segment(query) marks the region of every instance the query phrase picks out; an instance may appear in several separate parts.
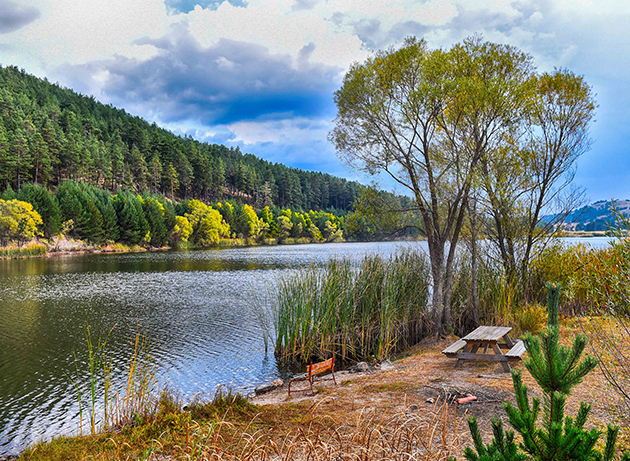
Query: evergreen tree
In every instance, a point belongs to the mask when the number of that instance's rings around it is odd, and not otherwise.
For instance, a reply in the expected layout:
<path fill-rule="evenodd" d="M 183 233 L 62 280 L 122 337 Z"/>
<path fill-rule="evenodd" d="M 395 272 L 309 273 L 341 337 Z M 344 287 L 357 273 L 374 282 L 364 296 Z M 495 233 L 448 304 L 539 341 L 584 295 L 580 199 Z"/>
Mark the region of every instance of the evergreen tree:
<path fill-rule="evenodd" d="M 163 168 L 159 157 L 156 152 L 153 156 L 151 161 L 150 170 L 151 179 L 154 190 L 158 190 L 161 181 L 162 173 Z"/>
<path fill-rule="evenodd" d="M 11 151 L 10 153 L 15 162 L 15 171 L 13 177 L 14 183 L 19 191 L 22 182 L 30 179 L 31 155 L 26 136 L 24 130 L 18 129 L 13 134 L 11 142 Z"/>
<path fill-rule="evenodd" d="M 120 234 L 117 219 L 117 215 L 113 205 L 113 199 L 111 195 L 108 191 L 104 190 L 95 189 L 95 193 L 97 200 L 96 204 L 103 218 L 103 228 L 105 240 L 114 241 L 118 241 Z"/>
<path fill-rule="evenodd" d="M 10 184 L 7 184 L 6 188 L 1 197 L 0 198 L 3 200 L 7 201 L 11 200 L 15 200 L 17 196 L 12 188 Z"/>
<path fill-rule="evenodd" d="M 43 232 L 45 237 L 49 238 L 58 233 L 61 228 L 61 213 L 57 199 L 50 191 L 40 185 L 32 184 L 25 184 L 20 190 L 17 195 L 18 199 L 32 204 L 34 209 L 41 216 L 43 223 Z"/>
<path fill-rule="evenodd" d="M 137 197 L 130 193 L 118 189 L 114 199 L 114 208 L 116 211 L 120 233 L 120 237 L 123 242 L 131 244 L 139 244 L 145 240 L 150 231 L 149 226 L 144 215 L 141 203 Z"/>
<path fill-rule="evenodd" d="M 595 447 L 601 432 L 595 429 L 588 430 L 584 428 L 592 405 L 582 402 L 576 418 L 565 417 L 566 398 L 573 387 L 581 382 L 584 377 L 597 366 L 597 361 L 588 356 L 580 361 L 588 340 L 582 335 L 576 336 L 570 349 L 559 344 L 558 309 L 560 285 L 548 283 L 547 287 L 549 315 L 549 324 L 546 331 L 539 336 L 527 335 L 526 339 L 529 358 L 524 361 L 526 367 L 543 391 L 542 422 L 538 422 L 541 409 L 541 400 L 535 397 L 531 403 L 527 393 L 528 389 L 523 383 L 520 371 L 512 370 L 512 376 L 516 397 L 517 407 L 512 406 L 509 402 L 503 403 L 511 426 L 522 436 L 522 442 L 516 444 L 513 431 L 504 432 L 500 418 L 492 420 L 494 439 L 490 444 L 484 444 L 475 418 L 469 418 L 469 427 L 472 435 L 475 451 L 468 446 L 463 453 L 468 461 L 523 461 L 529 459 L 540 461 L 613 461 L 615 454 L 615 446 L 619 428 L 609 424 L 604 451 L 600 453 Z M 630 453 L 626 453 L 621 461 L 630 461 Z"/>
<path fill-rule="evenodd" d="M 175 194 L 175 190 L 179 189 L 179 180 L 177 171 L 171 162 L 170 162 L 164 170 L 164 176 L 163 181 L 165 189 L 170 192 L 170 197 L 174 198 Z"/>
<path fill-rule="evenodd" d="M 150 244 L 154 247 L 161 247 L 166 246 L 168 234 L 164 219 L 164 207 L 159 201 L 151 197 L 145 197 L 142 204 L 144 213 L 149 227 L 150 235 Z"/>
<path fill-rule="evenodd" d="M 16 165 L 15 159 L 12 154 L 7 133 L 1 118 L 0 120 L 0 186 L 8 185 L 11 180 L 12 180 Z"/>

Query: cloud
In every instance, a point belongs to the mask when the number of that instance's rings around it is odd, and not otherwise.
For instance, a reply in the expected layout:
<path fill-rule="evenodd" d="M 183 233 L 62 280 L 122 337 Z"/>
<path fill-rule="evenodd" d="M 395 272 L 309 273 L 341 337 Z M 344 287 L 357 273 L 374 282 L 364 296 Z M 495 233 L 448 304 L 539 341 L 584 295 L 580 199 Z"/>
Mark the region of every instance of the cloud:
<path fill-rule="evenodd" d="M 305 10 L 309 10 L 313 8 L 318 4 L 320 0 L 294 0 L 292 7 L 293 12 L 294 11 Z"/>
<path fill-rule="evenodd" d="M 207 9 L 215 10 L 225 1 L 237 7 L 247 7 L 247 0 L 166 0 L 165 3 L 166 7 L 174 14 L 183 13 L 188 13 L 197 7 Z"/>
<path fill-rule="evenodd" d="M 9 33 L 17 30 L 34 21 L 40 17 L 40 12 L 37 8 L 21 6 L 10 0 L 0 0 L 0 34 Z"/>
<path fill-rule="evenodd" d="M 118 56 L 112 59 L 93 62 L 77 66 L 65 66 L 59 69 L 64 81 L 70 80 L 73 87 L 117 105 L 123 105 L 134 113 L 154 121 L 170 122 L 189 119 L 209 125 L 226 125 L 241 121 L 255 120 L 264 117 L 271 119 L 281 117 L 334 117 L 332 93 L 340 84 L 342 69 L 312 62 L 311 57 L 317 48 L 313 43 L 304 46 L 295 59 L 288 55 L 270 53 L 268 49 L 260 45 L 224 39 L 211 46 L 203 47 L 192 37 L 185 25 L 180 24 L 166 37 L 158 39 L 145 38 L 136 42 L 157 48 L 157 55 L 146 60 L 131 59 Z"/>

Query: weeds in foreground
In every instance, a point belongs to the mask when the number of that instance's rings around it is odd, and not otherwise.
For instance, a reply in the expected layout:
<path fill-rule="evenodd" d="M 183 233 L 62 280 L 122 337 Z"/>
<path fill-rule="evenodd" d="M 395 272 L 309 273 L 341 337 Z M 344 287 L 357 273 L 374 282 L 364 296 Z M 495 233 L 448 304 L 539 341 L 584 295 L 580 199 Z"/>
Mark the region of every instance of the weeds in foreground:
<path fill-rule="evenodd" d="M 462 443 L 460 427 L 462 420 L 443 402 L 435 404 L 433 410 L 420 414 L 402 413 L 387 417 L 373 409 L 361 412 L 353 424 L 344 425 L 329 416 L 322 418 L 312 416 L 294 431 L 277 438 L 262 430 L 242 432 L 235 441 L 224 438 L 224 431 L 230 430 L 230 423 L 224 421 L 203 425 L 195 424 L 187 449 L 181 448 L 182 459 L 189 459 L 221 461 L 250 460 L 276 460 L 280 461 L 301 460 L 406 460 L 433 461 L 446 460 L 460 452 Z"/>
<path fill-rule="evenodd" d="M 83 361 L 74 353 L 74 366 L 73 375 L 68 375 L 77 396 L 79 411 L 79 432 L 83 435 L 84 421 L 84 410 L 88 412 L 90 428 L 90 434 L 95 435 L 102 429 L 121 429 L 132 425 L 155 413 L 159 404 L 155 394 L 156 383 L 154 373 L 157 365 L 151 354 L 151 349 L 147 335 L 136 334 L 127 369 L 124 391 L 112 393 L 112 378 L 113 366 L 111 358 L 107 357 L 106 347 L 113 328 L 104 337 L 101 331 L 94 339 L 88 322 L 86 334 L 87 358 Z M 98 413 L 101 409 L 104 413 L 102 422 L 99 426 Z M 102 408 L 98 401 L 102 397 Z M 85 399 L 86 393 L 88 397 L 87 403 Z"/>
<path fill-rule="evenodd" d="M 346 413 L 335 406 L 334 399 L 325 399 L 312 405 L 287 405 L 280 408 L 256 407 L 238 394 L 219 391 L 213 400 L 205 403 L 195 401 L 182 409 L 179 401 L 168 394 L 162 394 L 158 412 L 138 425 L 116 431 L 94 436 L 54 440 L 47 444 L 41 444 L 25 452 L 22 458 L 34 461 L 93 459 L 114 461 L 133 460 L 242 461 L 267 460 L 287 461 L 300 460 L 398 460 L 440 461 L 459 454 L 464 443 L 463 417 L 457 415 L 456 409 L 442 401 L 420 412 L 387 414 L 378 409 L 364 409 L 355 413 Z"/>
<path fill-rule="evenodd" d="M 128 364 L 125 391 L 122 395 L 117 393 L 113 397 L 109 397 L 110 390 L 111 360 L 109 364 L 109 369 L 105 369 L 105 413 L 106 417 L 105 422 L 105 428 L 122 428 L 130 426 L 154 414 L 157 410 L 160 401 L 156 399 L 156 385 L 155 372 L 157 364 L 152 355 L 150 343 L 146 334 L 136 333 L 132 351 Z"/>

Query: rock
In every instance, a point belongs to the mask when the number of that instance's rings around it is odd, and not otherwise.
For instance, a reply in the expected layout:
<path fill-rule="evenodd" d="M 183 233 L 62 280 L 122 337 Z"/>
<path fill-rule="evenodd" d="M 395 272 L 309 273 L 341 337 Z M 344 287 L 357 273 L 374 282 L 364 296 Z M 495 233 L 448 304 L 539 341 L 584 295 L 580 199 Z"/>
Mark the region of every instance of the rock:
<path fill-rule="evenodd" d="M 419 409 L 418 405 L 412 404 L 407 409 L 408 412 L 414 412 L 418 410 Z"/>
<path fill-rule="evenodd" d="M 256 393 L 254 392 L 247 394 L 247 399 L 251 399 L 250 400 L 256 397 Z"/>
<path fill-rule="evenodd" d="M 355 373 L 370 372 L 371 370 L 370 365 L 365 362 L 360 362 L 350 367 L 348 371 L 352 372 L 350 373 Z"/>
<path fill-rule="evenodd" d="M 380 363 L 380 370 L 382 371 L 386 371 L 395 369 L 395 366 L 388 360 L 384 360 L 384 361 Z"/>
<path fill-rule="evenodd" d="M 282 380 L 277 380 L 272 383 L 263 384 L 256 387 L 255 390 L 255 395 L 261 395 L 272 391 L 278 388 L 282 384 Z M 280 384 L 276 384 L 277 381 L 280 381 Z"/>

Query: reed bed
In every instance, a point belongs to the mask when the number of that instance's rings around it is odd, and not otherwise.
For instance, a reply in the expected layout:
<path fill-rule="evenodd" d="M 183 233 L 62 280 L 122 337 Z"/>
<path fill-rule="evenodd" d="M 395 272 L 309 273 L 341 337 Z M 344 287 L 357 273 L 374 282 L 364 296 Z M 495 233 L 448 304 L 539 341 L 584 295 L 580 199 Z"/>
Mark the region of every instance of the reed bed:
<path fill-rule="evenodd" d="M 39 243 L 29 243 L 23 246 L 14 246 L 16 245 L 0 247 L 0 258 L 13 259 L 25 258 L 29 257 L 38 256 L 42 256 L 47 254 L 47 249 L 46 245 Z"/>
<path fill-rule="evenodd" d="M 280 280 L 272 296 L 276 301 L 273 310 L 274 324 L 276 336 L 275 353 L 278 360 L 284 363 L 301 363 L 329 358 L 333 354 L 343 362 L 352 361 L 381 360 L 418 342 L 426 335 L 430 326 L 428 315 L 428 304 L 430 277 L 429 265 L 424 254 L 407 249 L 399 251 L 389 259 L 378 255 L 367 255 L 360 263 L 344 259 L 332 259 L 322 268 L 313 266 L 294 275 Z"/>

